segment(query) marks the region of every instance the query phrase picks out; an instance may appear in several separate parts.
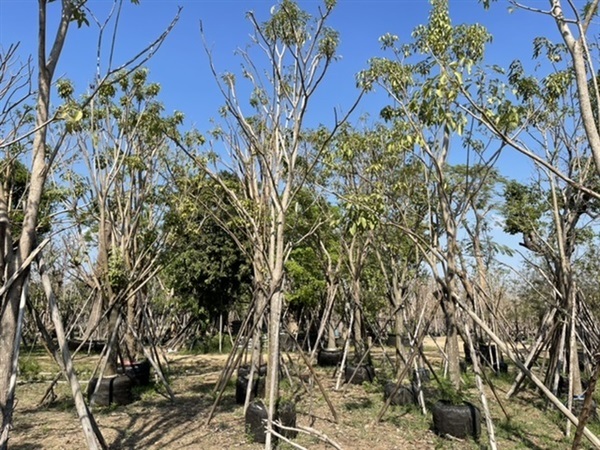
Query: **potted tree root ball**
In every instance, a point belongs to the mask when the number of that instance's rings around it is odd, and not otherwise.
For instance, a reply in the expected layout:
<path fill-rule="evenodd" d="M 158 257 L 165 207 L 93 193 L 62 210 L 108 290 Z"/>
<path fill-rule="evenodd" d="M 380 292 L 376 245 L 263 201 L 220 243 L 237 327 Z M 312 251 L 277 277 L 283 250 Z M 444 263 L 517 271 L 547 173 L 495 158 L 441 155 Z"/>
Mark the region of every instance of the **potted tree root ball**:
<path fill-rule="evenodd" d="M 236 381 L 236 395 L 235 393 L 236 404 L 241 405 L 245 404 L 245 400 L 249 382 L 249 375 L 239 375 Z M 250 394 L 250 401 L 257 397 L 264 397 L 265 389 L 265 377 L 255 374 L 253 378 L 251 391 Z"/>
<path fill-rule="evenodd" d="M 246 411 L 245 418 L 245 429 L 251 440 L 256 443 L 265 443 L 266 437 L 266 426 L 268 418 L 268 412 L 266 407 L 262 401 L 258 400 L 250 403 Z M 295 404 L 292 401 L 280 399 L 277 406 L 274 421 L 280 421 L 282 426 L 292 428 L 296 428 L 296 419 L 297 417 Z M 280 434 L 289 439 L 296 437 L 297 432 L 293 430 L 282 429 L 276 430 Z"/>
<path fill-rule="evenodd" d="M 338 365 L 341 361 L 343 353 L 341 349 L 333 348 L 329 348 L 325 349 L 320 349 L 317 356 L 317 362 L 319 366 L 324 367 L 334 367 Z"/>
<path fill-rule="evenodd" d="M 434 431 L 442 436 L 449 435 L 461 439 L 472 437 L 477 440 L 481 432 L 481 414 L 478 408 L 474 405 L 468 402 L 457 404 L 444 400 L 439 400 L 433 406 L 432 410 Z"/>
<path fill-rule="evenodd" d="M 458 391 L 457 393 L 450 384 L 446 385 L 441 386 L 441 399 L 434 403 L 431 409 L 433 420 L 433 428 L 436 433 L 442 436 L 449 435 L 461 439 L 472 437 L 476 440 L 480 437 L 481 431 L 481 414 L 479 408 L 464 399 Z"/>
<path fill-rule="evenodd" d="M 430 382 L 431 378 L 431 376 L 430 372 L 427 368 L 421 367 L 420 367 L 416 369 L 413 369 L 412 373 L 411 378 L 412 381 L 416 383 L 417 379 L 422 383 L 426 383 Z"/>
<path fill-rule="evenodd" d="M 582 411 L 584 401 L 585 397 L 585 394 L 573 397 L 572 407 L 572 411 L 574 415 L 579 417 Z M 597 402 L 592 399 L 590 413 L 590 419 L 598 421 Z M 565 406 L 567 406 L 567 402 L 565 402 Z"/>
<path fill-rule="evenodd" d="M 268 419 L 268 411 L 264 404 L 260 400 L 254 401 L 249 404 L 245 414 L 245 429 L 251 440 L 256 443 L 265 443 L 266 437 L 266 423 Z"/>
<path fill-rule="evenodd" d="M 384 401 L 391 397 L 390 405 L 401 406 L 416 404 L 417 400 L 416 393 L 412 386 L 399 386 L 396 391 L 396 383 L 392 381 L 388 381 L 384 387 Z"/>
<path fill-rule="evenodd" d="M 249 377 L 251 369 L 250 365 L 243 365 L 238 368 L 238 377 L 236 381 L 236 404 L 241 405 L 245 403 L 246 394 L 249 382 Z M 252 400 L 256 397 L 264 397 L 265 389 L 265 378 L 267 371 L 267 364 L 261 364 L 253 375 L 252 389 L 250 395 L 250 400 Z"/>
<path fill-rule="evenodd" d="M 353 365 L 349 365 L 345 367 L 344 374 L 345 382 L 352 384 L 362 384 L 366 382 L 372 383 L 375 378 L 375 372 L 373 366 L 369 364 L 362 364 L 359 366 Z"/>
<path fill-rule="evenodd" d="M 250 372 L 251 368 L 250 365 L 244 364 L 246 365 L 241 365 L 238 369 L 238 377 L 244 376 L 248 376 Z M 261 364 L 258 369 L 258 371 L 255 370 L 255 376 L 266 376 L 267 370 L 267 364 Z"/>
<path fill-rule="evenodd" d="M 284 399 L 280 399 L 277 406 L 277 417 L 283 427 L 294 428 L 296 427 L 297 418 L 296 407 L 295 403 L 293 401 Z M 285 437 L 289 439 L 295 438 L 297 434 L 297 430 L 291 430 L 283 428 L 277 431 Z"/>
<path fill-rule="evenodd" d="M 121 405 L 125 405 L 133 402 L 133 389 L 134 383 L 129 376 L 123 374 L 121 375 L 103 377 L 98 387 L 98 378 L 92 378 L 88 384 L 87 393 L 90 404 L 101 406 L 109 406 L 112 404 Z"/>
<path fill-rule="evenodd" d="M 143 360 L 134 362 L 126 361 L 123 366 L 123 373 L 131 378 L 134 384 L 138 386 L 148 386 L 150 383 L 150 371 L 151 365 L 148 359 Z"/>

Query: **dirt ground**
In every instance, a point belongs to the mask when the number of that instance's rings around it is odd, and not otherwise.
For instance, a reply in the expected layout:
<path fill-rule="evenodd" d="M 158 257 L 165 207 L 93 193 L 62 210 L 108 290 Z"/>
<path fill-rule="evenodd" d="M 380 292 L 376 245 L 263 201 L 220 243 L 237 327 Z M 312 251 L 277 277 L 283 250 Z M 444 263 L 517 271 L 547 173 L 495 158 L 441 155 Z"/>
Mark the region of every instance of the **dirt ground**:
<path fill-rule="evenodd" d="M 213 387 L 225 363 L 226 355 L 187 355 L 171 353 L 167 355 L 170 381 L 176 397 L 173 403 L 164 395 L 164 388 L 157 382 L 153 387 L 136 393 L 138 400 L 129 405 L 94 409 L 95 417 L 111 449 L 259 449 L 264 446 L 253 442 L 245 433 L 242 407 L 235 404 L 234 382 L 230 382 L 211 421 L 207 424 L 208 413 L 214 401 Z M 290 368 L 290 372 L 301 374 L 283 382 L 288 396 L 292 391 L 298 394 L 298 424 L 319 431 L 344 449 L 390 450 L 395 449 L 486 449 L 487 437 L 483 424 L 480 442 L 452 440 L 435 435 L 431 430 L 431 416 L 422 414 L 417 407 L 394 407 L 389 410 L 380 424 L 372 423 L 383 405 L 381 386 L 377 383 L 359 386 L 344 385 L 336 391 L 335 369 L 317 369 L 321 382 L 328 393 L 338 416 L 337 424 L 317 386 L 306 378 L 306 368 L 299 365 Z M 86 449 L 85 443 L 67 386 L 63 381 L 56 387 L 54 402 L 43 406 L 38 406 L 48 386 L 52 373 L 41 373 L 46 380 L 21 382 L 17 390 L 17 401 L 10 441 L 11 450 L 58 449 Z M 570 449 L 569 439 L 563 437 L 564 422 L 555 411 L 544 411 L 544 403 L 531 392 L 525 392 L 509 402 L 503 399 L 511 380 L 505 378 L 493 380 L 498 396 L 511 419 L 507 421 L 499 403 L 488 389 L 499 449 Z M 319 450 L 334 448 L 313 435 L 301 434 L 293 441 L 303 448 Z M 473 401 L 479 405 L 476 389 L 471 388 Z M 279 448 L 292 450 L 292 444 L 284 443 Z M 379 366 L 377 374 L 381 378 L 386 368 Z M 90 362 L 84 358 L 78 361 L 78 367 Z M 87 381 L 84 369 L 80 379 Z M 431 343 L 426 349 L 432 350 L 436 347 Z M 380 354 L 380 364 L 385 358 Z"/>

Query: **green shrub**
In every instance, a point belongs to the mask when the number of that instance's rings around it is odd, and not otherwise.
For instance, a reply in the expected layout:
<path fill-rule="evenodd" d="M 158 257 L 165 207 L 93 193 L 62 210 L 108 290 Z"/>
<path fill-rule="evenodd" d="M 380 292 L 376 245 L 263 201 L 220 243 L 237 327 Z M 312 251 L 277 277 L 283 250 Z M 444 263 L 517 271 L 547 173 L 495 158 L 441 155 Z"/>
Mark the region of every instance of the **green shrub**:
<path fill-rule="evenodd" d="M 448 378 L 439 377 L 438 392 L 438 399 L 457 405 L 461 404 L 467 399 L 462 391 L 456 389 L 452 383 Z"/>

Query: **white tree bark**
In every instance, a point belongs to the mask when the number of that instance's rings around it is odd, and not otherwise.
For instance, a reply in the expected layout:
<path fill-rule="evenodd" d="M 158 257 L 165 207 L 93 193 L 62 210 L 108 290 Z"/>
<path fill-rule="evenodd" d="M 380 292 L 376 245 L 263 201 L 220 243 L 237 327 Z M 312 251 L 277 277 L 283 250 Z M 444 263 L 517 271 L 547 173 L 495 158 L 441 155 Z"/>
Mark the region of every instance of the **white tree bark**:
<path fill-rule="evenodd" d="M 38 264 L 44 291 L 47 298 L 53 324 L 54 325 L 62 359 L 62 368 L 66 378 L 70 385 L 77 412 L 88 447 L 91 450 L 106 449 L 108 446 L 100 433 L 96 435 L 92 421 L 94 420 L 88 408 L 83 395 L 79 381 L 75 372 L 65 333 L 61 316 L 58 307 L 49 276 L 46 270 L 44 259 L 40 256 L 38 259 Z"/>

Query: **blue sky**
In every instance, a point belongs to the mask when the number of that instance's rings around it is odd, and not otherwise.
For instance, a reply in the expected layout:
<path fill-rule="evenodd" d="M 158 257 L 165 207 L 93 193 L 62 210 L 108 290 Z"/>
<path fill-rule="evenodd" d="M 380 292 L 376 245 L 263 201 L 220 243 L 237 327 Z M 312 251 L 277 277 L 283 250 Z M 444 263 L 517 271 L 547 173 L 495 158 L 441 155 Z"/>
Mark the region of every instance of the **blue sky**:
<path fill-rule="evenodd" d="M 260 20 L 265 20 L 276 0 L 141 0 L 140 5 L 132 5 L 126 0 L 117 39 L 117 63 L 122 62 L 149 43 L 163 31 L 175 14 L 179 5 L 183 7 L 180 21 L 163 46 L 150 62 L 150 80 L 159 82 L 162 87 L 161 97 L 168 111 L 179 110 L 184 112 L 189 121 L 202 130 L 209 127 L 209 119 L 215 116 L 222 102 L 210 73 L 200 37 L 199 22 L 203 22 L 206 38 L 214 53 L 217 67 L 221 71 L 236 71 L 240 61 L 233 54 L 236 48 L 247 45 L 251 27 L 244 14 L 252 9 Z M 427 21 L 429 3 L 425 0 L 339 0 L 329 24 L 341 34 L 340 59 L 332 68 L 319 103 L 324 115 L 332 114 L 332 108 L 346 109 L 356 94 L 354 75 L 366 66 L 369 58 L 381 54 L 378 37 L 388 32 L 399 36 L 401 42 L 407 42 L 414 27 Z M 486 57 L 489 63 L 507 66 L 515 57 L 528 61 L 531 57 L 533 37 L 543 35 L 558 38 L 556 27 L 549 18 L 523 11 L 508 14 L 506 1 L 500 0 L 486 12 L 476 0 L 450 0 L 450 9 L 454 23 L 483 23 L 495 37 Z M 0 0 L 0 44 L 6 48 L 8 44 L 20 41 L 22 58 L 35 52 L 37 29 L 37 0 Z M 97 28 L 93 25 L 82 29 L 72 27 L 57 74 L 75 80 L 77 90 L 82 93 L 95 73 Z M 381 98 L 367 98 L 358 110 L 359 114 L 377 115 Z M 104 18 L 112 0 L 90 0 L 89 5 L 99 18 Z M 314 12 L 321 2 L 313 0 L 298 2 L 306 9 Z M 58 10 L 56 2 L 48 5 L 51 14 Z"/>
<path fill-rule="evenodd" d="M 176 109 L 185 113 L 188 125 L 193 125 L 204 133 L 210 128 L 210 119 L 216 117 L 222 101 L 210 72 L 200 36 L 199 25 L 202 20 L 207 41 L 212 49 L 218 71 L 237 71 L 241 62 L 234 54 L 235 48 L 247 46 L 252 29 L 245 12 L 253 10 L 260 21 L 266 20 L 276 0 L 143 0 L 136 6 L 125 0 L 116 43 L 117 65 L 128 59 L 162 33 L 177 12 L 178 5 L 183 7 L 181 19 L 163 46 L 150 62 L 150 81 L 160 82 L 162 89 L 160 97 L 169 113 Z M 430 6 L 427 0 L 340 0 L 328 24 L 339 31 L 341 40 L 339 52 L 342 57 L 332 68 L 315 106 L 324 123 L 330 122 L 335 108 L 340 111 L 347 109 L 357 94 L 355 83 L 355 74 L 366 67 L 370 57 L 382 55 L 378 38 L 388 32 L 399 36 L 401 42 L 407 42 L 414 27 L 426 22 Z M 553 40 L 559 39 L 558 31 L 549 17 L 524 11 L 509 13 L 507 1 L 497 0 L 487 12 L 476 0 L 450 0 L 450 12 L 454 23 L 481 23 L 495 36 L 486 56 L 487 63 L 506 67 L 514 59 L 531 60 L 533 37 L 544 35 Z M 97 26 L 80 28 L 72 26 L 57 73 L 74 81 L 78 93 L 83 93 L 94 76 L 96 60 Z M 37 0 L 0 0 L 0 45 L 6 48 L 10 43 L 20 42 L 22 59 L 34 53 L 37 34 Z M 534 164 L 510 150 L 500 162 L 501 171 L 513 175 L 530 173 Z M 376 95 L 366 98 L 359 108 L 355 117 L 364 114 L 376 117 L 385 99 Z M 90 0 L 88 5 L 103 20 L 113 2 L 109 0 Z M 309 11 L 315 12 L 321 1 L 300 0 L 299 4 Z M 55 21 L 59 1 L 48 5 L 51 18 Z M 518 239 L 504 235 L 501 240 L 514 246 Z M 532 0 L 541 7 L 547 7 L 546 1 Z"/>

